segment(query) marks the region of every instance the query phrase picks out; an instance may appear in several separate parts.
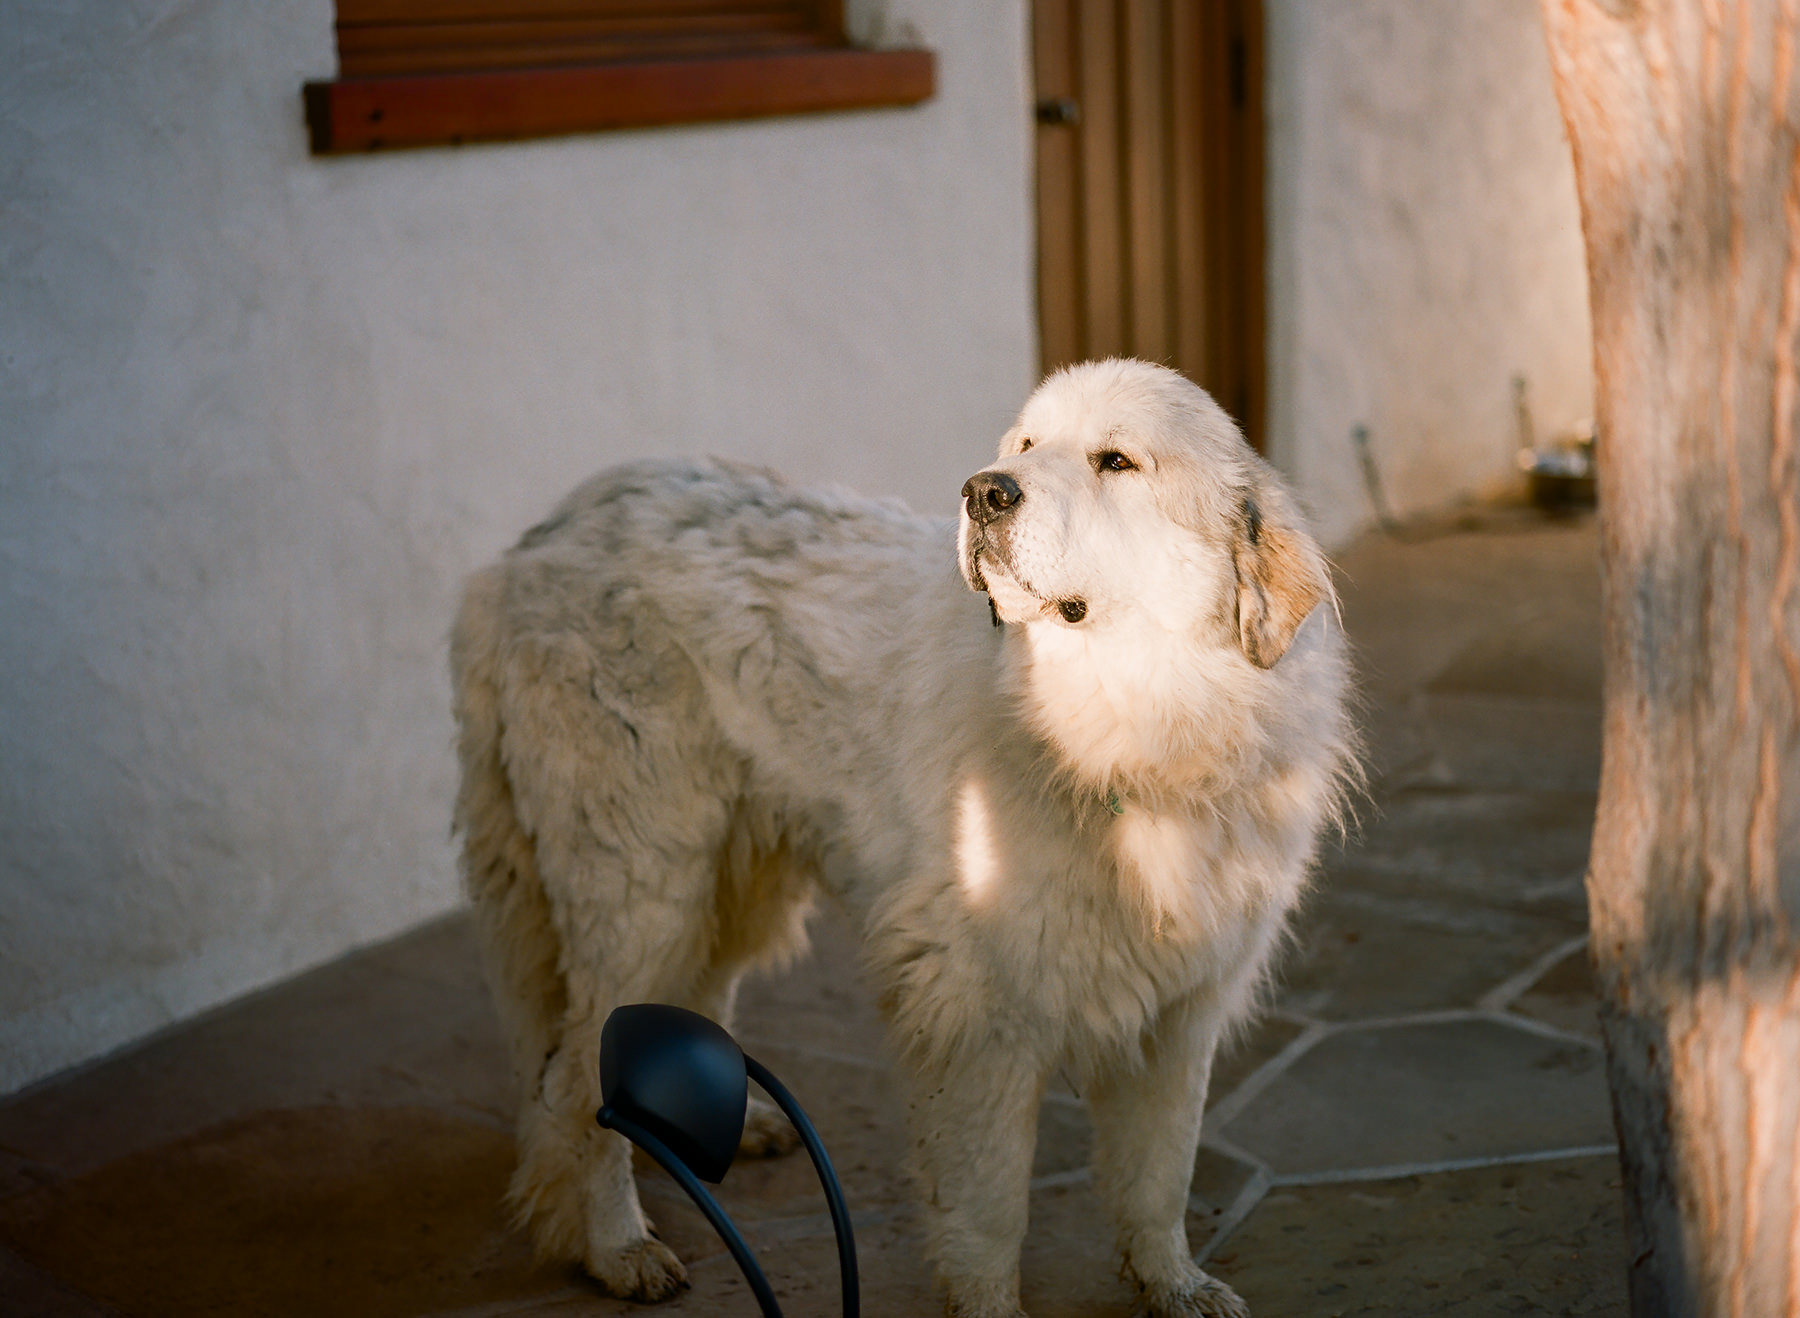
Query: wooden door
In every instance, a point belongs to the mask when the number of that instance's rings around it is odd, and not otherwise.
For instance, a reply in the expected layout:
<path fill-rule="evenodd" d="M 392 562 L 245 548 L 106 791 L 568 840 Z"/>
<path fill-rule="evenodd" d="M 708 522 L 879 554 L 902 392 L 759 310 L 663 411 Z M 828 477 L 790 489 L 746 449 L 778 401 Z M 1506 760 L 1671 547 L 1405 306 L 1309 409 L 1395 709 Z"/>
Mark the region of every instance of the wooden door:
<path fill-rule="evenodd" d="M 1264 421 L 1264 311 L 1262 25 L 1261 0 L 1033 0 L 1038 131 L 1037 136 L 1040 330 L 1043 368 L 1109 355 L 1134 356 L 1174 366 L 1209 390 L 1260 448 Z"/>

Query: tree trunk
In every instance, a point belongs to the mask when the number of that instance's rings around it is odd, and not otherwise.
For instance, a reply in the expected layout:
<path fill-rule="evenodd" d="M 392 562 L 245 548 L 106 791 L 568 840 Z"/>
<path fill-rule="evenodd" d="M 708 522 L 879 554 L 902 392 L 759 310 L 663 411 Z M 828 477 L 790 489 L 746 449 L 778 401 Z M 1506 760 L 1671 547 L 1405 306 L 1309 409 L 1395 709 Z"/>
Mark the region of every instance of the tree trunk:
<path fill-rule="evenodd" d="M 1604 762 L 1589 881 L 1592 938 L 1624 1172 L 1634 1314 L 1800 1315 L 1800 600 L 1800 490 L 1795 471 L 1800 321 L 1800 0 L 1543 0 L 1556 86 L 1574 151 L 1589 263 L 1598 399 L 1606 677 Z"/>

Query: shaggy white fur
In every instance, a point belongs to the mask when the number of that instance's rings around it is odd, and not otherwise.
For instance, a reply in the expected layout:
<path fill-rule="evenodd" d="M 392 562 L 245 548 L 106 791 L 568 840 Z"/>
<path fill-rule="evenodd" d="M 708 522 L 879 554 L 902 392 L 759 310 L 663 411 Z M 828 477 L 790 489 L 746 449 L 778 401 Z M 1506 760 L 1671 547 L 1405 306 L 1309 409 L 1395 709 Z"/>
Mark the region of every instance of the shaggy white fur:
<path fill-rule="evenodd" d="M 1096 1183 L 1112 1217 L 1126 1271 L 1155 1315 L 1243 1315 L 1243 1302 L 1192 1263 L 1183 1222 L 1213 1050 L 1249 1013 L 1354 759 L 1344 650 L 1326 565 L 1283 487 L 1209 396 L 1171 371 L 1110 360 L 1059 371 L 1034 392 L 992 466 L 970 480 L 960 528 L 838 492 L 803 492 L 727 463 L 636 463 L 586 482 L 497 565 L 471 577 L 453 640 L 465 867 L 523 1094 L 513 1203 L 546 1254 L 578 1260 L 615 1294 L 658 1300 L 683 1283 L 682 1265 L 648 1232 L 622 1139 L 596 1127 L 598 1033 L 613 1006 L 646 999 L 686 1004 L 727 1024 L 740 975 L 803 949 L 805 917 L 819 891 L 841 902 L 859 928 L 910 1092 L 911 1147 L 934 1258 L 954 1315 L 1015 1315 L 1037 1108 L 1047 1076 L 1060 1066 L 1078 1078 L 1094 1114 Z M 759 1113 L 751 1139 L 767 1146 L 775 1127 Z"/>

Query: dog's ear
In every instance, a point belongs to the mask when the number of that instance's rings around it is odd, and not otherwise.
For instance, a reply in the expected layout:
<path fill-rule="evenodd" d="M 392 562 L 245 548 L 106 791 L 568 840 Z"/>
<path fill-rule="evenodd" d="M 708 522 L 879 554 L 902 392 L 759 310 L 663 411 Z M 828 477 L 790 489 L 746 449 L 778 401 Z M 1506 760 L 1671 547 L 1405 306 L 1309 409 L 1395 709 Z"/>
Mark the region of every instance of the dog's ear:
<path fill-rule="evenodd" d="M 1297 518 L 1283 492 L 1266 488 L 1245 493 L 1239 506 L 1233 542 L 1233 556 L 1237 585 L 1237 623 L 1241 650 L 1258 668 L 1269 669 L 1285 654 L 1301 624 L 1321 601 L 1336 600 L 1324 556 Z"/>

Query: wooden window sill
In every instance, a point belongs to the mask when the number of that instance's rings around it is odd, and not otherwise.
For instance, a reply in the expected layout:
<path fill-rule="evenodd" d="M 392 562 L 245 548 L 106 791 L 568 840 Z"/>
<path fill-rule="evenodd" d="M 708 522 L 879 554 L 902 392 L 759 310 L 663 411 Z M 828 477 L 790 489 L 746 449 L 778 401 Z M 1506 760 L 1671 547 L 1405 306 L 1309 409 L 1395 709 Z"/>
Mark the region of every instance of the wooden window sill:
<path fill-rule="evenodd" d="M 916 104 L 934 95 L 934 55 L 928 50 L 866 50 L 838 47 L 772 53 L 506 70 L 354 77 L 305 84 L 304 101 L 314 154 L 333 154 L 547 136 L 602 130 Z"/>

